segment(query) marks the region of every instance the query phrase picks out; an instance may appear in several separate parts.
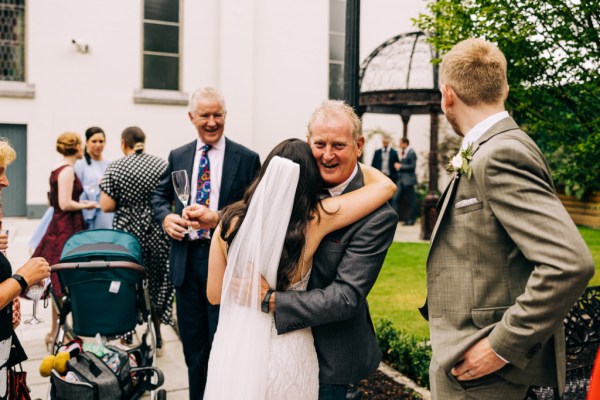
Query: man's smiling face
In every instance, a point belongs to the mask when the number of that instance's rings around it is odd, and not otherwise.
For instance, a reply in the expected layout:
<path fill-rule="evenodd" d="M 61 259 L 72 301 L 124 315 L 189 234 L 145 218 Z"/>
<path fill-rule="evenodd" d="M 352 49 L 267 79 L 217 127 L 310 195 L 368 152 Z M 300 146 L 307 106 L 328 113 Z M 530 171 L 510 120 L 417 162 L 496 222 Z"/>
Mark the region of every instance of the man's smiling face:
<path fill-rule="evenodd" d="M 351 175 L 356 165 L 364 143 L 364 138 L 360 137 L 356 142 L 352 136 L 352 126 L 349 120 L 342 115 L 338 114 L 320 118 L 314 121 L 310 127 L 311 131 L 308 137 L 308 141 L 319 168 L 320 174 L 324 182 L 326 187 L 334 187 L 346 181 Z"/>

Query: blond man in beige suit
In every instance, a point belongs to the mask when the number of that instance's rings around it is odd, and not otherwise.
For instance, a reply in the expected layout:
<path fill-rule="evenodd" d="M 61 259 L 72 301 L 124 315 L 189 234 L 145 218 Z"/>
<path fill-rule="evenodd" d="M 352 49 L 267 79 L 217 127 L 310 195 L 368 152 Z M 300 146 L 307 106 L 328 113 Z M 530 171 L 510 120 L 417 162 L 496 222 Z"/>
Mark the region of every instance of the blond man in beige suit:
<path fill-rule="evenodd" d="M 428 313 L 433 354 L 430 370 L 432 398 L 440 400 L 465 399 L 506 400 L 523 400 L 530 386 L 540 385 L 564 388 L 565 372 L 565 341 L 562 320 L 583 291 L 594 272 L 594 264 L 589 251 L 572 221 L 557 197 L 546 161 L 535 143 L 522 131 L 503 108 L 508 92 L 505 57 L 495 46 L 481 39 L 469 39 L 458 44 L 444 57 L 440 72 L 443 111 L 456 132 L 463 137 L 462 154 L 453 159 L 454 177 L 442 196 L 438 221 L 433 233 L 427 267 Z"/>

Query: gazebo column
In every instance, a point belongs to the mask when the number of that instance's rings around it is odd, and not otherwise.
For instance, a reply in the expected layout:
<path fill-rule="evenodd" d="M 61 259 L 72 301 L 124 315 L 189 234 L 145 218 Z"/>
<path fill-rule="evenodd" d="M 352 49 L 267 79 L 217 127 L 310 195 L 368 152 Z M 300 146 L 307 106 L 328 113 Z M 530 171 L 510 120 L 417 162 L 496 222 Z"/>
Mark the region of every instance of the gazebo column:
<path fill-rule="evenodd" d="M 429 191 L 425 198 L 423 203 L 421 223 L 421 236 L 423 240 L 430 240 L 438 215 L 437 204 L 439 199 L 438 192 L 438 126 L 439 106 L 432 106 L 430 110 L 430 141 L 429 164 Z"/>
<path fill-rule="evenodd" d="M 403 124 L 403 138 L 407 138 L 408 129 L 408 125 L 411 115 L 411 111 L 407 109 L 402 109 L 400 114 Z"/>

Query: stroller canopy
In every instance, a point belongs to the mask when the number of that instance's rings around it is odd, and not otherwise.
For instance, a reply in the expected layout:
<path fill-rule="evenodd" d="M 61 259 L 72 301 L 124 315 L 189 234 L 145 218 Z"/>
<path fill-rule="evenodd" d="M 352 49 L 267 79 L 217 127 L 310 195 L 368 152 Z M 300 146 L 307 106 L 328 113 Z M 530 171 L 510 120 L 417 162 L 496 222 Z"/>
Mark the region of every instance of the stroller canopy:
<path fill-rule="evenodd" d="M 143 265 L 141 246 L 136 238 L 129 233 L 117 230 L 101 229 L 96 230 L 88 230 L 79 232 L 70 237 L 65 244 L 61 256 L 60 263 L 68 262 L 87 261 L 96 259 L 128 261 Z"/>

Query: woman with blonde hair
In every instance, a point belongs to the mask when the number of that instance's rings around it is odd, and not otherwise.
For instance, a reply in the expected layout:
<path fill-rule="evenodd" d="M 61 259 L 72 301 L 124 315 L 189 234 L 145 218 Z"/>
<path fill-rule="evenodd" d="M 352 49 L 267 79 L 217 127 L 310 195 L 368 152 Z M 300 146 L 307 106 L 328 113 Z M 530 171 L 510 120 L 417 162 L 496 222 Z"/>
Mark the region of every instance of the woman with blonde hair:
<path fill-rule="evenodd" d="M 31 258 L 12 275 L 12 267 L 3 252 L 6 248 L 6 244 L 3 240 L 0 244 L 0 278 L 0 400 L 8 399 L 7 371 L 9 367 L 24 360 L 24 351 L 11 353 L 11 347 L 14 346 L 22 350 L 15 334 L 12 315 L 12 303 L 18 296 L 26 291 L 29 286 L 36 283 L 50 275 L 50 266 L 43 258 Z M 16 157 L 16 153 L 6 138 L 0 138 L 0 191 L 9 186 L 9 182 L 6 173 L 6 168 Z M 19 357 L 15 358 L 17 353 Z"/>
<path fill-rule="evenodd" d="M 80 136 L 72 132 L 65 132 L 58 136 L 56 143 L 56 149 L 63 157 L 62 161 L 54 167 L 50 175 L 50 192 L 49 196 L 50 204 L 54 209 L 53 217 L 44 236 L 35 251 L 32 257 L 44 257 L 50 265 L 58 263 L 65 243 L 71 235 L 85 228 L 82 210 L 87 209 L 93 209 L 98 207 L 98 203 L 94 201 L 79 201 L 83 188 L 82 184 L 75 174 L 74 167 L 75 162 L 83 157 L 83 149 Z M 52 331 L 46 337 L 46 346 L 53 342 L 57 331 L 57 313 L 53 307 Z M 51 277 L 53 292 L 60 299 L 63 295 L 62 289 L 57 274 L 53 273 Z"/>

